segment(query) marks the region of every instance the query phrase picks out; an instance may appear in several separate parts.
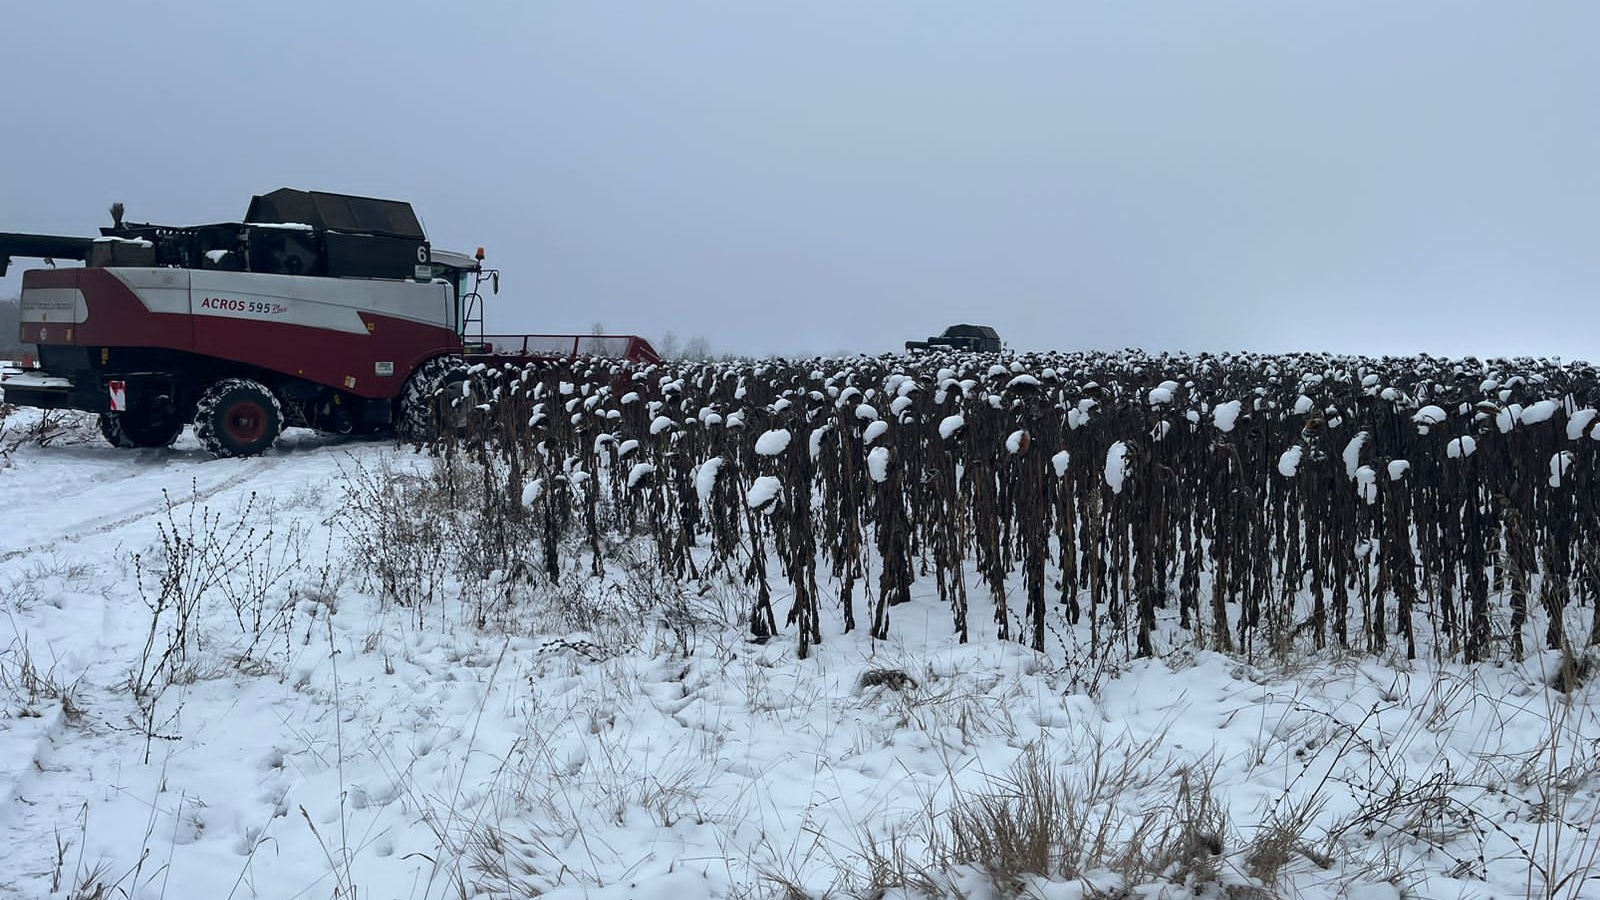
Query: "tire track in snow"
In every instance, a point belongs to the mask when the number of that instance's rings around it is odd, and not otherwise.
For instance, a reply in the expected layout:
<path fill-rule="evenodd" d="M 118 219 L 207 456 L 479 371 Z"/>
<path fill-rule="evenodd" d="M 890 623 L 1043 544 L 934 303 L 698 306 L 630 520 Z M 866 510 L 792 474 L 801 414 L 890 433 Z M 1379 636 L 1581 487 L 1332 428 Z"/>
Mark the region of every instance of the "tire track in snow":
<path fill-rule="evenodd" d="M 38 818 L 41 812 L 31 809 L 36 803 L 23 799 L 26 791 L 41 777 L 53 773 L 48 761 L 57 739 L 66 727 L 66 716 L 57 707 L 44 717 L 22 720 L 33 726 L 31 730 L 12 729 L 17 733 L 7 735 L 4 750 L 10 764 L 0 765 L 0 825 L 14 826 L 18 819 Z M 164 499 L 155 500 L 128 511 L 92 517 L 71 524 L 66 531 L 49 540 L 0 554 L 0 563 L 52 548 L 63 542 L 74 542 L 101 535 L 182 506 L 202 502 L 269 470 L 281 462 L 280 458 L 258 457 L 240 461 L 235 471 L 213 484 L 196 488 L 192 494 L 174 498 L 170 504 Z M 109 689 L 89 678 L 89 669 L 80 675 L 80 688 L 89 693 Z M 72 802 L 44 812 L 60 815 L 84 799 L 75 795 Z M 102 640 L 96 642 L 97 649 L 104 646 Z M 7 893 L 0 884 L 0 896 Z"/>
<path fill-rule="evenodd" d="M 276 464 L 276 458 L 256 457 L 245 462 L 241 469 L 216 484 L 203 488 L 197 488 L 193 494 L 176 499 L 169 504 L 163 500 L 158 500 L 128 512 L 116 514 L 108 520 L 106 516 L 93 517 L 74 524 L 70 530 L 49 540 L 0 554 L 0 563 L 50 549 L 63 542 L 74 542 L 105 534 L 168 510 L 204 501 L 255 476 Z"/>

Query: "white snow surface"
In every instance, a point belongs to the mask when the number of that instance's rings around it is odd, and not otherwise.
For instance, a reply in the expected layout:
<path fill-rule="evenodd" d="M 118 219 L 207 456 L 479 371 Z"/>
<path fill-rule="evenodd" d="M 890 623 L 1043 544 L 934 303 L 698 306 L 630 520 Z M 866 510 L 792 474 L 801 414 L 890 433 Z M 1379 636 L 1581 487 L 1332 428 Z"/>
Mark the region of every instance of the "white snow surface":
<path fill-rule="evenodd" d="M 1543 764 L 1554 718 L 1576 774 L 1587 779 L 1600 735 L 1600 690 L 1592 680 L 1565 699 L 1546 693 L 1560 659 L 1551 653 L 1479 667 L 1344 654 L 1267 668 L 1187 644 L 1172 612 L 1160 620 L 1158 657 L 1101 666 L 1085 650 L 1089 625 L 1054 624 L 1058 638 L 1040 655 L 981 626 L 976 590 L 970 643 L 958 643 L 930 579 L 918 579 L 910 603 L 893 608 L 888 641 L 823 620 L 826 640 L 799 661 L 790 628 L 765 645 L 750 644 L 737 618 L 749 605 L 742 583 L 684 592 L 699 624 L 687 656 L 655 624 L 566 626 L 537 593 L 514 621 L 480 628 L 467 602 L 414 610 L 378 602 L 337 519 L 350 515 L 341 488 L 377 470 L 422 479 L 435 463 L 385 444 L 345 443 L 293 429 L 264 457 L 211 461 L 187 433 L 171 451 L 117 451 L 97 442 L 17 448 L 0 468 L 7 509 L 0 545 L 0 898 L 68 898 L 73 876 L 103 864 L 120 897 L 443 898 L 535 896 L 556 900 L 725 900 L 776 895 L 774 872 L 815 896 L 868 896 L 868 865 L 859 857 L 859 834 L 892 835 L 915 863 L 925 862 L 928 808 L 943 816 L 958 795 L 1000 792 L 1011 766 L 1032 751 L 1078 780 L 1095 754 L 1146 773 L 1109 805 L 1131 815 L 1169 803 L 1178 774 L 1203 766 L 1229 824 L 1218 866 L 1230 884 L 1248 885 L 1244 851 L 1272 809 L 1315 800 L 1315 836 L 1372 808 L 1366 786 L 1446 784 L 1451 802 L 1494 829 L 1344 830 L 1330 869 L 1295 861 L 1264 895 L 1317 899 L 1526 897 L 1531 868 L 1518 853 L 1531 847 L 1559 873 L 1579 870 L 1596 838 L 1528 814 L 1546 800 L 1514 774 Z M 286 566 L 273 640 L 252 648 L 224 597 L 210 594 L 195 609 L 192 678 L 160 696 L 158 738 L 146 742 L 126 682 L 140 661 L 150 618 L 130 556 L 160 557 L 160 527 L 239 517 L 253 493 L 255 522 L 270 523 Z M 560 596 L 613 603 L 626 572 L 611 559 L 606 580 L 564 571 Z M 1598 813 L 1592 779 L 1561 795 L 1558 821 L 1592 823 Z M 48 682 L 69 687 L 74 704 L 16 688 L 24 652 Z M 1093 894 L 1084 884 L 1030 878 L 1021 895 L 1072 900 Z M 491 832 L 515 882 L 496 883 L 473 859 Z M 915 680 L 902 691 L 860 685 L 865 672 L 899 668 Z M 1222 894 L 1154 882 L 1127 895 L 1181 899 Z M 976 872 L 954 872 L 967 898 L 997 897 Z M 60 839 L 67 884 L 51 892 Z M 1479 764 L 1507 775 L 1475 789 Z"/>
<path fill-rule="evenodd" d="M 941 439 L 948 440 L 955 434 L 965 426 L 965 421 L 962 415 L 957 414 L 948 416 L 941 420 L 938 429 Z"/>
<path fill-rule="evenodd" d="M 1502 433 L 1508 433 L 1522 421 L 1523 409 L 1520 404 L 1509 404 L 1498 411 L 1495 418 L 1497 429 Z"/>
<path fill-rule="evenodd" d="M 1360 455 L 1364 446 L 1371 437 L 1370 432 L 1362 431 L 1356 434 L 1346 445 L 1343 451 L 1342 456 L 1348 478 L 1355 479 L 1360 465 Z"/>
<path fill-rule="evenodd" d="M 1297 476 L 1303 453 L 1303 446 L 1296 444 L 1289 447 L 1281 454 L 1277 466 L 1279 473 L 1285 477 L 1292 478 Z"/>
<path fill-rule="evenodd" d="M 1575 410 L 1568 418 L 1566 432 L 1569 440 L 1577 441 L 1582 437 L 1585 431 L 1595 420 L 1599 411 L 1592 407 Z"/>
<path fill-rule="evenodd" d="M 1561 408 L 1561 404 L 1557 400 L 1545 399 L 1529 405 L 1522 411 L 1521 420 L 1523 424 L 1536 424 L 1550 420 Z"/>
<path fill-rule="evenodd" d="M 1051 457 L 1051 461 L 1054 472 L 1057 477 L 1062 477 L 1066 474 L 1070 461 L 1070 451 L 1063 450 L 1056 453 Z"/>
<path fill-rule="evenodd" d="M 717 456 L 704 461 L 697 469 L 695 473 L 695 482 L 697 495 L 702 506 L 709 506 L 716 480 L 724 463 L 723 457 Z"/>
<path fill-rule="evenodd" d="M 1370 466 L 1362 465 L 1357 468 L 1353 478 L 1358 495 L 1369 505 L 1374 504 L 1377 498 L 1377 471 Z"/>
<path fill-rule="evenodd" d="M 521 498 L 521 504 L 525 507 L 530 507 L 534 505 L 543 494 L 544 483 L 542 478 L 536 478 L 528 481 L 524 486 Z"/>
<path fill-rule="evenodd" d="M 747 505 L 753 509 L 760 509 L 766 506 L 780 495 L 783 483 L 775 476 L 760 476 L 754 480 L 747 493 Z"/>
<path fill-rule="evenodd" d="M 1468 434 L 1450 441 L 1447 445 L 1446 451 L 1448 458 L 1469 458 L 1476 449 L 1476 439 Z"/>
<path fill-rule="evenodd" d="M 765 432 L 758 437 L 755 446 L 755 451 L 758 455 L 767 456 L 776 456 L 784 452 L 788 447 L 793 436 L 787 429 L 774 429 Z"/>
<path fill-rule="evenodd" d="M 867 455 L 867 464 L 870 476 L 874 482 L 881 483 L 887 481 L 890 452 L 887 447 L 875 447 Z"/>
<path fill-rule="evenodd" d="M 638 487 L 641 482 L 656 471 L 656 465 L 646 462 L 640 462 L 631 466 L 627 479 L 627 488 L 632 489 Z"/>
<path fill-rule="evenodd" d="M 1412 417 L 1412 421 L 1421 426 L 1429 426 L 1443 423 L 1447 418 L 1447 413 L 1439 406 L 1430 404 L 1422 407 Z"/>
<path fill-rule="evenodd" d="M 832 432 L 834 425 L 826 424 L 813 429 L 808 436 L 808 448 L 810 459 L 816 460 L 820 457 L 822 450 L 822 444 L 828 433 Z"/>
<path fill-rule="evenodd" d="M 1213 419 L 1216 429 L 1225 432 L 1231 432 L 1234 428 L 1242 407 L 1241 400 L 1232 400 L 1217 405 L 1213 411 Z"/>
<path fill-rule="evenodd" d="M 863 446 L 870 446 L 889 431 L 889 422 L 882 420 L 877 420 L 868 424 L 863 433 Z"/>
<path fill-rule="evenodd" d="M 1550 476 L 1549 483 L 1552 487 L 1561 487 L 1567 472 L 1577 457 L 1572 451 L 1560 451 L 1552 455 L 1549 461 Z"/>
<path fill-rule="evenodd" d="M 1127 473 L 1127 463 L 1126 459 L 1128 447 L 1125 441 L 1116 441 L 1108 449 L 1104 469 L 1104 478 L 1107 484 L 1115 494 L 1120 494 L 1124 488 L 1124 484 Z"/>

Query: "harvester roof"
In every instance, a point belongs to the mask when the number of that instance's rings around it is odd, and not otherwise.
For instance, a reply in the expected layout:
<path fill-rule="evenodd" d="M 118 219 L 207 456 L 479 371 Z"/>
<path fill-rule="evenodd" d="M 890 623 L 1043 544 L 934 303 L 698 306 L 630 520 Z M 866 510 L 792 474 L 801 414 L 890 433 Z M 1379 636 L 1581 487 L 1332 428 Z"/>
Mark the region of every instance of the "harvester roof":
<path fill-rule="evenodd" d="M 408 202 L 282 188 L 253 198 L 244 221 L 254 224 L 299 224 L 322 230 L 390 236 L 426 241 L 422 225 Z"/>

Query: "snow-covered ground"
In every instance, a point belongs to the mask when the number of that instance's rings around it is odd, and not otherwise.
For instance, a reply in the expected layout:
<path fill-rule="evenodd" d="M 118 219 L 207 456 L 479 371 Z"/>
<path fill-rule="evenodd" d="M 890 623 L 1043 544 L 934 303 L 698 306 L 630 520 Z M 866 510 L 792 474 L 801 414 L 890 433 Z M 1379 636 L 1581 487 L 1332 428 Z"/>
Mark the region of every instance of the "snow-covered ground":
<path fill-rule="evenodd" d="M 974 643 L 959 645 L 931 588 L 892 612 L 892 639 L 833 633 L 803 662 L 788 638 L 749 644 L 736 621 L 747 600 L 737 583 L 670 585 L 619 546 L 598 580 L 586 560 L 482 620 L 479 604 L 382 605 L 356 545 L 346 486 L 428 476 L 432 462 L 387 444 L 331 441 L 296 430 L 260 459 L 211 461 L 187 434 L 172 451 L 117 451 L 84 432 L 39 445 L 18 440 L 34 420 L 20 411 L 6 425 L 0 483 L 0 897 L 367 898 L 551 897 L 656 898 L 999 896 L 1012 891 L 1052 900 L 1087 896 L 1381 898 L 1599 897 L 1600 727 L 1593 684 L 1563 696 L 1549 688 L 1551 657 L 1471 667 L 1335 654 L 1291 665 L 1255 665 L 1170 641 L 1157 661 L 1089 659 L 1086 634 L 1060 623 L 1044 656 L 973 627 Z M 1054 838 L 1048 878 L 1026 875 L 1038 836 Z"/>

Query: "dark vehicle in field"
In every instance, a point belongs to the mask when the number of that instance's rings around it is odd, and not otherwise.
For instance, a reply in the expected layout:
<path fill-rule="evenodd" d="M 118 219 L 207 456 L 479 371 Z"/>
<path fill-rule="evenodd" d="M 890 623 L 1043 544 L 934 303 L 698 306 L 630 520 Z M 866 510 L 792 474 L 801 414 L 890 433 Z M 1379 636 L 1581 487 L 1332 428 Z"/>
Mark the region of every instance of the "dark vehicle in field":
<path fill-rule="evenodd" d="M 945 329 L 943 333 L 923 341 L 907 341 L 905 346 L 908 351 L 939 349 L 948 349 L 969 352 L 1000 352 L 1003 348 L 1002 341 L 994 328 L 986 325 L 956 324 Z"/>

